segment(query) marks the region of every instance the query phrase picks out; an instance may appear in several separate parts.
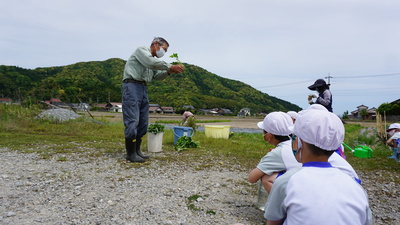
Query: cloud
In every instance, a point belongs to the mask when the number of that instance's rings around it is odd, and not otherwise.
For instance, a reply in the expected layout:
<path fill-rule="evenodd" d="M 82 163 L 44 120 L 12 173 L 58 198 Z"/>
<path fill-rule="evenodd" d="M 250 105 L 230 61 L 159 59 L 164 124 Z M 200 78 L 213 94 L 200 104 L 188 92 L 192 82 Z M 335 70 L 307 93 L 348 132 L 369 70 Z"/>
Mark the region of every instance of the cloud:
<path fill-rule="evenodd" d="M 400 46 L 398 42 L 400 38 L 400 2 L 393 0 L 372 1 L 358 0 L 351 1 L 341 0 L 328 0 L 324 1 L 310 0 L 299 1 L 257 0 L 186 1 L 182 0 L 161 1 L 157 0 L 142 1 L 120 0 L 115 1 L 75 0 L 21 0 L 0 2 L 0 28 L 2 32 L 0 39 L 0 64 L 20 66 L 26 68 L 67 65 L 82 61 L 104 60 L 115 57 L 127 59 L 138 45 L 149 45 L 154 36 L 164 36 L 171 44 L 169 52 L 178 52 L 182 61 L 200 66 L 211 72 L 224 77 L 244 82 L 266 93 L 306 107 L 305 95 L 309 95 L 308 82 L 331 75 L 334 100 L 334 111 L 339 114 L 347 109 L 350 111 L 361 103 L 362 95 L 372 95 L 363 104 L 377 107 L 380 103 L 392 101 L 398 96 L 389 94 L 397 85 L 394 81 L 400 76 L 357 78 L 342 78 L 352 76 L 361 76 L 400 72 Z"/>

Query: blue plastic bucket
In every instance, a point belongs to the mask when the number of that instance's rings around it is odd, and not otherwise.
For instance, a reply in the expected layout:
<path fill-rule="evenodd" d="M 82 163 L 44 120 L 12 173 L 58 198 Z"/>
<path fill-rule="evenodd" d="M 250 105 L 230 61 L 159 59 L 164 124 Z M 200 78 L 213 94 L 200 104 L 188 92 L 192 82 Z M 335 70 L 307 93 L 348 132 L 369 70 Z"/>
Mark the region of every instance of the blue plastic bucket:
<path fill-rule="evenodd" d="M 192 137 L 194 133 L 194 132 L 193 128 L 189 127 L 174 126 L 173 128 L 174 136 L 174 145 L 176 145 L 178 139 L 182 136 L 187 136 Z"/>

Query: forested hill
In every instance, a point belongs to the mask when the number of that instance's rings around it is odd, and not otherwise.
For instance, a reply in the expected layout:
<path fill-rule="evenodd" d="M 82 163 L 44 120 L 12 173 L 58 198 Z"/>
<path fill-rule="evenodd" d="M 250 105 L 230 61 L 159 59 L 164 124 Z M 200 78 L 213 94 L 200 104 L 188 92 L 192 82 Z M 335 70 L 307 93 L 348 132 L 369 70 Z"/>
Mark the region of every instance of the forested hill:
<path fill-rule="evenodd" d="M 4 97 L 9 97 L 15 101 L 20 99 L 24 101 L 35 102 L 59 97 L 63 102 L 78 102 L 78 96 L 83 102 L 92 103 L 121 102 L 121 90 L 122 78 L 125 61 L 121 59 L 113 58 L 104 61 L 82 62 L 66 66 L 29 69 L 20 68 L 15 66 L 0 66 L 0 94 Z M 254 112 L 287 111 L 291 110 L 298 111 L 302 109 L 296 105 L 261 92 L 242 82 L 223 78 L 195 65 L 185 64 L 185 72 L 181 74 L 174 74 L 161 81 L 153 80 L 148 86 L 149 99 L 151 103 L 180 108 L 184 105 L 191 105 L 198 109 L 203 108 L 226 108 L 236 111 L 244 107 L 249 108 Z"/>

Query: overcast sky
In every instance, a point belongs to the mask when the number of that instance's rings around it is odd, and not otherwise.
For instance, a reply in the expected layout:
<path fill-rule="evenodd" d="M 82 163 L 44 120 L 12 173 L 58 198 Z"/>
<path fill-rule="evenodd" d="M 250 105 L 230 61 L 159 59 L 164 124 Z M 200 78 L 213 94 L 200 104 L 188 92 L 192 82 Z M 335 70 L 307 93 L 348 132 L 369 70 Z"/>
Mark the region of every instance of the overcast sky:
<path fill-rule="evenodd" d="M 85 61 L 102 61 L 111 58 L 120 58 L 126 60 L 137 46 L 149 46 L 154 36 L 162 36 L 171 44 L 167 56 L 177 52 L 181 61 L 199 66 L 217 75 L 246 83 L 259 90 L 272 96 L 289 101 L 303 108 L 307 107 L 307 95 L 313 92 L 307 89 L 316 79 L 330 77 L 334 113 L 342 115 L 345 110 L 352 111 L 361 104 L 376 108 L 382 103 L 391 102 L 400 98 L 400 0 L 252 0 L 200 0 L 196 1 L 184 0 L 161 1 L 117 0 L 0 0 L 0 65 L 12 65 L 33 69 L 39 67 L 62 66 Z M 170 57 L 163 57 L 165 61 L 171 62 Z"/>

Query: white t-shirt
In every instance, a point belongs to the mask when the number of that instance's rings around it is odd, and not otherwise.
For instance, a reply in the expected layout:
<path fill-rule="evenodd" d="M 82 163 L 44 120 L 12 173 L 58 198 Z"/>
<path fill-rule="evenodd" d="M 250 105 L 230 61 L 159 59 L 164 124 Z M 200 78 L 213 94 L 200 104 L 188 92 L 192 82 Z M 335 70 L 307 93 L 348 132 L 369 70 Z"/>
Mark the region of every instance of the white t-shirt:
<path fill-rule="evenodd" d="M 368 225 L 372 224 L 372 214 L 369 207 L 367 195 L 362 187 L 352 178 L 338 169 L 331 166 L 330 163 L 316 162 L 305 163 L 302 167 L 293 169 L 276 179 L 273 186 L 266 205 L 264 217 L 268 220 L 275 221 L 285 219 L 284 225 L 297 225 L 301 224 L 314 225 Z"/>
<path fill-rule="evenodd" d="M 396 140 L 400 138 L 400 132 L 395 132 L 397 133 L 393 133 L 395 134 L 391 137 L 389 138 L 392 139 Z"/>
<path fill-rule="evenodd" d="M 361 184 L 361 180 L 359 178 L 357 174 L 351 165 L 342 157 L 339 154 L 335 153 L 334 153 L 329 157 L 328 161 L 332 166 L 339 169 L 343 172 L 347 174 L 351 177 L 355 179 L 357 182 Z"/>
<path fill-rule="evenodd" d="M 301 163 L 297 162 L 293 153 L 291 144 L 291 140 L 290 140 L 279 143 L 276 147 L 276 148 L 266 154 L 261 160 L 257 166 L 257 168 L 261 170 L 264 174 L 270 175 L 275 172 L 287 171 L 295 167 L 300 167 Z"/>
<path fill-rule="evenodd" d="M 303 165 L 297 161 L 292 151 L 291 140 L 285 141 L 278 144 L 275 149 L 265 155 L 261 160 L 257 166 L 257 168 L 261 170 L 264 174 L 270 175 L 275 172 L 280 172 L 289 170 L 296 167 L 300 167 Z M 360 184 L 361 182 L 357 174 L 351 165 L 337 153 L 333 153 L 329 159 L 329 163 L 334 167 L 338 168 L 343 172 L 356 179 Z"/>

